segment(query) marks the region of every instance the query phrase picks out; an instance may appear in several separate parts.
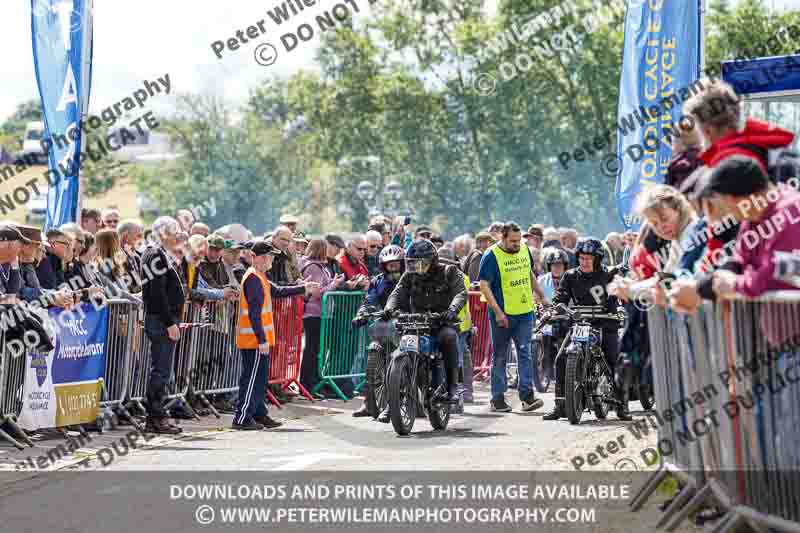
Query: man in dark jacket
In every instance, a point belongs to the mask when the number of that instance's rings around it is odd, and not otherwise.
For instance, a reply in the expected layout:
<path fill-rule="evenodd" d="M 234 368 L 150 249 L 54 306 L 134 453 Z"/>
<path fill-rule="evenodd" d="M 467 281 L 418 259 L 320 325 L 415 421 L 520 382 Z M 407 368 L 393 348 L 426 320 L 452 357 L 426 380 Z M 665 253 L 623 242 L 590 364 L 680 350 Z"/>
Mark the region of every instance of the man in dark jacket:
<path fill-rule="evenodd" d="M 46 232 L 46 238 L 49 245 L 49 249 L 37 267 L 37 276 L 42 288 L 47 289 L 56 289 L 65 283 L 65 270 L 64 261 L 67 256 L 72 245 L 72 241 L 67 234 L 57 229 L 53 228 Z"/>
<path fill-rule="evenodd" d="M 16 296 L 20 288 L 21 280 L 19 266 L 19 254 L 23 243 L 29 243 L 28 239 L 25 238 L 13 224 L 0 224 L 0 294 Z"/>
<path fill-rule="evenodd" d="M 201 275 L 212 288 L 220 289 L 230 284 L 225 267 L 221 260 L 225 244 L 224 238 L 214 235 L 207 239 L 208 245 L 208 250 L 206 256 L 200 263 L 198 268 Z"/>
<path fill-rule="evenodd" d="M 153 224 L 153 234 L 159 244 L 150 246 L 143 252 L 142 265 L 151 275 L 151 279 L 144 285 L 142 294 L 145 311 L 145 332 L 151 342 L 151 369 L 147 390 L 148 414 L 146 431 L 157 433 L 174 434 L 180 433 L 181 429 L 167 421 L 164 406 L 169 380 L 172 373 L 175 347 L 181 335 L 180 327 L 185 297 L 180 277 L 175 268 L 173 257 L 177 250 L 177 235 L 179 228 L 177 221 L 170 217 L 159 217 Z"/>
<path fill-rule="evenodd" d="M 389 315 L 398 311 L 416 313 L 432 312 L 446 313 L 437 332 L 440 348 L 445 360 L 447 376 L 447 393 L 443 395 L 443 390 L 437 391 L 438 397 L 452 404 L 458 404 L 458 331 L 454 326 L 458 321 L 458 314 L 467 302 L 467 293 L 462 275 L 457 266 L 442 266 L 438 260 L 438 253 L 434 245 L 428 240 L 420 240 L 413 243 L 406 254 L 406 271 L 390 296 L 385 308 Z"/>
<path fill-rule="evenodd" d="M 608 294 L 607 287 L 621 271 L 619 267 L 607 268 L 601 265 L 604 255 L 602 244 L 598 239 L 587 238 L 579 240 L 576 251 L 580 267 L 567 271 L 562 277 L 553 304 L 585 306 L 603 306 L 605 314 L 615 314 L 618 310 L 617 298 Z M 619 322 L 614 319 L 601 319 L 593 321 L 602 331 L 602 349 L 608 366 L 613 377 L 619 352 Z M 562 352 L 556 362 L 556 405 L 553 411 L 543 418 L 547 420 L 555 420 L 566 416 L 564 406 L 566 358 Z M 617 413 L 619 420 L 631 420 L 627 407 L 627 401 L 622 401 L 622 391 L 617 390 L 619 403 Z"/>

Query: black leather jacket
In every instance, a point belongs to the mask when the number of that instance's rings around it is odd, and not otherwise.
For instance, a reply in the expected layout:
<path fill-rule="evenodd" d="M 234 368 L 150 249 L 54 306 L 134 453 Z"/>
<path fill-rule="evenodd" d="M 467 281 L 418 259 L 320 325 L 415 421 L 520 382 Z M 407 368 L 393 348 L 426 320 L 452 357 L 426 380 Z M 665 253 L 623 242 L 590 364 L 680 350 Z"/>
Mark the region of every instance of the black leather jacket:
<path fill-rule="evenodd" d="M 612 314 L 618 311 L 618 302 L 616 297 L 607 295 L 607 286 L 621 271 L 619 267 L 608 268 L 602 266 L 599 270 L 588 273 L 584 273 L 578 268 L 571 269 L 564 273 L 560 281 L 553 303 L 558 304 L 585 306 L 603 306 L 606 312 Z M 619 328 L 619 323 L 615 320 L 597 320 L 597 326 L 606 329 Z"/>
<path fill-rule="evenodd" d="M 466 304 L 468 295 L 465 288 L 463 276 L 457 267 L 452 265 L 439 265 L 427 275 L 422 276 L 405 273 L 389 297 L 385 309 L 416 313 L 427 312 L 441 313 L 450 310 L 458 313 Z"/>

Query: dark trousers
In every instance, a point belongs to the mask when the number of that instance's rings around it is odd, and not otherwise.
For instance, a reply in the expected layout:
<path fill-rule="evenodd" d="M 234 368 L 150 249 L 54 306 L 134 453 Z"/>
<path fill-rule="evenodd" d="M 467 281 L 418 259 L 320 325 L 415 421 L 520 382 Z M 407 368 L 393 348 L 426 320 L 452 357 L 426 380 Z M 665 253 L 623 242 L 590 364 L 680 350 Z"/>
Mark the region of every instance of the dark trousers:
<path fill-rule="evenodd" d="M 236 411 L 233 421 L 237 424 L 244 424 L 255 416 L 267 416 L 267 410 L 265 404 L 265 398 L 270 359 L 269 355 L 257 353 L 257 349 L 241 349 L 242 365 L 242 372 L 239 382 L 239 393 Z"/>
<path fill-rule="evenodd" d="M 148 314 L 145 318 L 145 332 L 151 343 L 151 367 L 147 390 L 148 416 L 153 419 L 166 417 L 166 412 L 164 407 L 168 384 L 172 373 L 176 342 L 169 338 L 166 327 L 160 318 Z"/>
<path fill-rule="evenodd" d="M 319 356 L 321 325 L 321 319 L 318 317 L 307 317 L 303 319 L 303 328 L 305 335 L 305 344 L 301 366 L 299 382 L 310 392 L 319 382 Z"/>

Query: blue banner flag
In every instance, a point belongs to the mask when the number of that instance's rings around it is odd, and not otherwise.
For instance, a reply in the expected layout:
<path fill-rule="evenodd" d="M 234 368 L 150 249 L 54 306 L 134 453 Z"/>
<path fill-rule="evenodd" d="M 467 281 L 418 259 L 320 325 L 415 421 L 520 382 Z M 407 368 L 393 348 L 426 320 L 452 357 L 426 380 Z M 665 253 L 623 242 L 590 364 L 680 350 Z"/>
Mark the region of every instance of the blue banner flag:
<path fill-rule="evenodd" d="M 616 185 L 617 207 L 624 226 L 628 229 L 640 225 L 633 212 L 636 195 L 645 188 L 663 182 L 670 161 L 673 132 L 682 118 L 682 103 L 698 88 L 693 85 L 699 73 L 701 48 L 700 0 L 628 0 L 624 34 L 623 60 L 618 107 L 618 135 L 617 152 L 620 164 Z"/>
<path fill-rule="evenodd" d="M 32 40 L 35 69 L 45 123 L 45 138 L 50 147 L 48 153 L 48 193 L 46 229 L 77 221 L 79 198 L 79 182 L 80 152 L 82 137 L 82 118 L 88 110 L 91 72 L 93 11 L 93 0 L 31 0 L 32 16 Z"/>

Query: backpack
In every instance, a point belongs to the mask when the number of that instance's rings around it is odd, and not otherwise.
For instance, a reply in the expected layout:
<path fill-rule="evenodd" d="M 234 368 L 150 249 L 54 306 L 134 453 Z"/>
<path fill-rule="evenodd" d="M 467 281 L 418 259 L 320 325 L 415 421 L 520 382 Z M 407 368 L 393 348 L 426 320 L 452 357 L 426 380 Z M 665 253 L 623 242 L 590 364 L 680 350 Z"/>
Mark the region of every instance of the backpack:
<path fill-rule="evenodd" d="M 766 149 L 759 146 L 748 144 L 736 144 L 735 146 L 746 149 L 754 154 L 763 162 L 767 163 L 768 173 L 771 181 L 776 184 L 782 183 L 786 183 L 792 178 L 800 178 L 800 154 L 794 151 L 783 148 L 773 149 Z"/>

